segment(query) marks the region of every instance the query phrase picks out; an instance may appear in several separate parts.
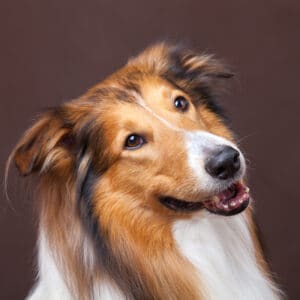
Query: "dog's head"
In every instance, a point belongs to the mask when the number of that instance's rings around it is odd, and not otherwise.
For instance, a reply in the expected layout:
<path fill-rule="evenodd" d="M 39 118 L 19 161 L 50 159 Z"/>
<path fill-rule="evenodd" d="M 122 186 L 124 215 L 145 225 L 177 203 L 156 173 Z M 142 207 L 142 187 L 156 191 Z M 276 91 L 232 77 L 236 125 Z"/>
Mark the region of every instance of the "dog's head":
<path fill-rule="evenodd" d="M 233 76 L 223 65 L 212 57 L 207 55 L 201 55 L 179 47 L 158 44 L 148 49 L 137 57 L 130 60 L 127 65 L 93 88 L 77 100 L 65 104 L 44 114 L 24 136 L 13 153 L 13 158 L 21 174 L 26 175 L 36 172 L 40 178 L 51 178 L 52 184 L 73 181 L 76 186 L 76 197 L 90 204 L 89 210 L 96 214 L 110 207 L 113 218 L 121 210 L 130 213 L 138 211 L 160 217 L 186 217 L 194 212 L 206 209 L 214 213 L 225 215 L 232 215 L 240 212 L 247 207 L 249 200 L 247 189 L 242 183 L 242 178 L 245 172 L 245 161 L 243 155 L 236 145 L 231 132 L 226 126 L 220 109 L 215 100 L 227 79 Z"/>
<path fill-rule="evenodd" d="M 127 65 L 90 90 L 80 98 L 44 113 L 39 119 L 25 134 L 12 153 L 9 161 L 13 160 L 22 176 L 37 174 L 39 195 L 41 231 L 46 235 L 67 283 L 72 291 L 77 291 L 78 299 L 88 299 L 98 273 L 108 275 L 130 299 L 195 299 L 198 292 L 198 282 L 193 276 L 194 270 L 179 254 L 172 233 L 172 225 L 176 220 L 208 212 L 229 216 L 243 211 L 249 203 L 249 194 L 242 181 L 245 170 L 245 160 L 223 118 L 222 111 L 215 101 L 231 73 L 219 62 L 210 56 L 198 54 L 182 48 L 159 43 L 130 60 Z"/>

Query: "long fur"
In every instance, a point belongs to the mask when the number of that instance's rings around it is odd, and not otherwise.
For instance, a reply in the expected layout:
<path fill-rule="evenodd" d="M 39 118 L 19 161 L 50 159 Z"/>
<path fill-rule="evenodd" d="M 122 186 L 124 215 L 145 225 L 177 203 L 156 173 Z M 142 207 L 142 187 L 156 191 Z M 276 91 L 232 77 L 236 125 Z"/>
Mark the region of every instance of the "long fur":
<path fill-rule="evenodd" d="M 38 282 L 27 299 L 33 300 L 44 299 L 257 299 L 280 299 L 280 293 L 273 282 L 256 237 L 251 209 L 231 218 L 213 215 L 203 210 L 190 214 L 170 211 L 156 199 L 156 195 L 173 193 L 177 196 L 192 201 L 204 196 L 215 187 L 215 183 L 202 169 L 206 150 L 222 143 L 237 148 L 232 133 L 225 124 L 223 112 L 216 100 L 222 91 L 225 81 L 232 76 L 228 68 L 211 56 L 203 55 L 177 46 L 161 43 L 147 49 L 137 57 L 130 60 L 127 65 L 88 91 L 78 99 L 46 112 L 24 135 L 12 153 L 8 161 L 14 161 L 22 177 L 35 174 L 37 178 L 37 197 L 39 209 L 38 270 Z M 124 135 L 139 130 L 149 138 L 149 145 L 136 152 L 122 150 Z M 186 117 L 167 108 L 169 97 L 174 97 L 175 93 L 180 93 L 189 99 L 192 110 Z M 199 166 L 194 164 L 199 160 Z"/>

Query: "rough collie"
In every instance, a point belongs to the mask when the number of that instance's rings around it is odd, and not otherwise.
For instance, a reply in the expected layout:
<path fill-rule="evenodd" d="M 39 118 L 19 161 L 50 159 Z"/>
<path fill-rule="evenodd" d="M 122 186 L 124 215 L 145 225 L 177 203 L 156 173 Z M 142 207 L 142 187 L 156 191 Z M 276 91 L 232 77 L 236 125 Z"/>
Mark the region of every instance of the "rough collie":
<path fill-rule="evenodd" d="M 149 48 L 128 62 L 125 66 L 89 90 L 82 97 L 45 112 L 39 119 L 24 135 L 10 156 L 23 176 L 35 174 L 39 212 L 38 263 L 38 281 L 27 299 L 33 300 L 106 299 L 175 299 L 179 300 L 206 299 L 280 299 L 280 294 L 272 280 L 258 241 L 253 223 L 249 191 L 243 180 L 246 168 L 245 159 L 223 117 L 222 111 L 215 101 L 225 83 L 232 75 L 224 65 L 211 56 L 197 53 L 181 47 L 160 43 Z"/>

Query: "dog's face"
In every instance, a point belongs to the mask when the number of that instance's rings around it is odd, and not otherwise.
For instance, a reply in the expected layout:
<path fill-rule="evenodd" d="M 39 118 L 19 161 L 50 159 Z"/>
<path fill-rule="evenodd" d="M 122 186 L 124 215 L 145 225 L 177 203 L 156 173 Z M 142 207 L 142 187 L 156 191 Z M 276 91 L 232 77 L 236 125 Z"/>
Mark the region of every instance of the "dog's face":
<path fill-rule="evenodd" d="M 170 214 L 170 210 L 177 213 L 190 213 L 205 207 L 216 213 L 230 215 L 242 211 L 248 204 L 248 196 L 245 189 L 239 181 L 244 174 L 245 166 L 243 155 L 235 145 L 231 135 L 218 116 L 212 112 L 204 105 L 197 105 L 187 93 L 159 77 L 148 76 L 140 82 L 139 93 L 132 91 L 128 102 L 115 103 L 105 110 L 103 117 L 106 121 L 103 132 L 109 151 L 109 156 L 113 162 L 102 176 L 102 182 L 99 187 L 99 191 L 104 191 L 113 197 L 127 199 L 133 206 L 140 205 L 145 209 L 154 210 L 162 214 Z M 219 203 L 218 195 L 223 199 L 222 206 L 214 206 Z M 236 198 L 236 192 L 241 194 Z"/>
<path fill-rule="evenodd" d="M 245 171 L 245 159 L 235 144 L 232 134 L 226 126 L 213 99 L 216 95 L 221 82 L 230 76 L 223 66 L 210 57 L 198 55 L 191 52 L 162 45 L 158 45 L 146 51 L 108 79 L 93 88 L 81 98 L 45 115 L 25 136 L 14 153 L 16 163 L 21 173 L 26 174 L 37 171 L 43 176 L 67 176 L 76 183 L 79 196 L 92 199 L 92 207 L 99 213 L 107 207 L 126 207 L 127 211 L 137 210 L 163 217 L 186 217 L 197 211 L 205 209 L 217 214 L 232 215 L 240 212 L 246 208 L 249 202 L 248 191 L 241 181 Z"/>

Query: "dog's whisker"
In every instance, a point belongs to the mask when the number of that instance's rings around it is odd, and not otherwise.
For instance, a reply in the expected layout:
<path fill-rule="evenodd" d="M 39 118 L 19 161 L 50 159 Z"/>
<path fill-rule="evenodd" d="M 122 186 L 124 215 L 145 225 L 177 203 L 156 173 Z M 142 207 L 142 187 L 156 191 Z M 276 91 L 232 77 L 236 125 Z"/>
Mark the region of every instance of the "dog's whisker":
<path fill-rule="evenodd" d="M 244 136 L 238 139 L 237 139 L 236 143 L 239 144 L 245 140 L 258 134 L 260 133 L 257 131 L 252 133 L 251 133 Z"/>

